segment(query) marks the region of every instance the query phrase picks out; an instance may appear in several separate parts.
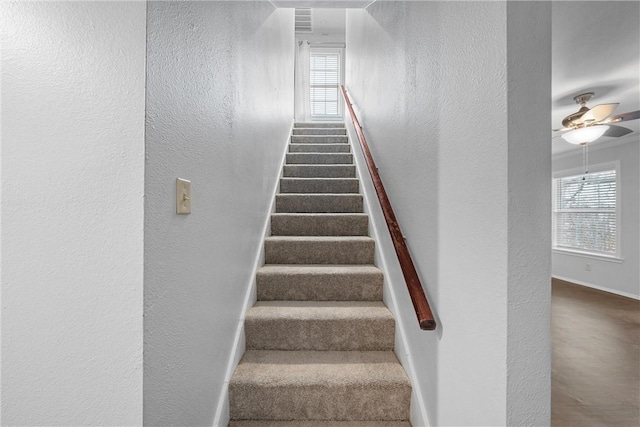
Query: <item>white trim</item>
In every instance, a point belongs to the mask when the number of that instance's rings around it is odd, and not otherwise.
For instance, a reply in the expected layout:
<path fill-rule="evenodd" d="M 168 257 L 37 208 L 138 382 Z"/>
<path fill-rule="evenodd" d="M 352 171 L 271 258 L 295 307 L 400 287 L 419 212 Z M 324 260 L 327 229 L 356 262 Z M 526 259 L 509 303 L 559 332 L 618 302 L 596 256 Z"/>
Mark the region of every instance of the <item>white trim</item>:
<path fill-rule="evenodd" d="M 578 251 L 571 249 L 566 248 L 554 247 L 551 252 L 566 255 L 582 257 L 609 262 L 618 263 L 623 263 L 625 259 L 615 256 L 611 256 L 594 253 Z"/>
<path fill-rule="evenodd" d="M 213 427 L 221 427 L 226 426 L 229 422 L 229 410 L 228 385 L 234 371 L 245 351 L 244 328 L 244 322 L 247 310 L 254 304 L 256 299 L 255 284 L 257 269 L 264 264 L 264 238 L 268 237 L 270 233 L 270 223 L 271 215 L 275 210 L 275 199 L 278 192 L 284 164 L 291 137 L 294 124 L 292 122 L 282 156 L 279 168 L 279 174 L 273 189 L 271 196 L 271 201 L 262 232 L 263 238 L 258 247 L 246 292 L 234 339 L 231 349 L 223 384 L 213 422 Z"/>
<path fill-rule="evenodd" d="M 593 284 L 561 276 L 556 275 L 552 275 L 553 278 L 564 281 L 587 287 L 606 292 L 629 298 L 637 300 L 640 300 L 640 295 L 637 295 L 617 290 L 598 285 Z"/>
<path fill-rule="evenodd" d="M 377 260 L 381 264 L 377 266 L 384 272 L 385 287 L 388 291 L 390 306 L 388 307 L 396 319 L 395 324 L 399 339 L 395 339 L 394 352 L 412 382 L 412 391 L 410 420 L 413 426 L 429 427 L 429 419 L 427 415 L 427 409 L 415 370 L 415 364 L 413 358 L 406 345 L 408 341 L 402 318 L 404 314 L 399 310 L 394 286 L 390 285 L 390 277 L 387 265 L 387 256 L 383 252 L 380 242 L 381 241 L 375 219 L 372 214 L 374 203 L 372 199 L 378 200 L 376 195 L 372 196 L 366 192 L 362 177 L 370 183 L 371 178 L 366 167 L 362 165 L 362 151 L 359 146 L 356 148 L 357 137 L 352 130 L 354 127 L 350 117 L 344 119 L 356 168 L 357 176 L 360 181 L 360 192 L 363 196 L 365 204 L 365 212 L 369 217 L 369 228 L 372 238 L 376 241 L 375 250 L 378 255 Z"/>

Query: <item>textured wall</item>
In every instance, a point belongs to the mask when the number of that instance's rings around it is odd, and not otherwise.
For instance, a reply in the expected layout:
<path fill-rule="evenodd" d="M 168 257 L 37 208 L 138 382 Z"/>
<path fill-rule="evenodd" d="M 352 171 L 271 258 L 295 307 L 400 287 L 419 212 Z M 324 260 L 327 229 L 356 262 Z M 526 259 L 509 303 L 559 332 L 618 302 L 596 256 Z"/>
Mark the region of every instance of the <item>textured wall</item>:
<path fill-rule="evenodd" d="M 638 159 L 640 150 L 636 135 L 636 140 L 608 148 L 590 150 L 589 157 L 589 164 L 594 165 L 599 163 L 620 162 L 619 190 L 621 195 L 620 230 L 621 260 L 616 261 L 596 258 L 588 258 L 555 251 L 552 256 L 553 266 L 552 271 L 555 276 L 600 288 L 624 295 L 640 299 L 640 242 L 638 236 L 640 225 L 640 171 Z M 554 158 L 553 167 L 554 172 L 573 169 L 582 167 L 582 155 L 580 151 L 573 155 L 562 155 Z M 585 264 L 590 264 L 591 271 L 586 271 Z"/>
<path fill-rule="evenodd" d="M 2 2 L 2 262 L 2 425 L 139 425 L 142 421 L 143 236 L 145 26 L 145 3 L 87 2 Z"/>
<path fill-rule="evenodd" d="M 551 147 L 543 142 L 548 141 L 548 130 L 552 127 L 548 108 L 551 104 L 551 2 L 507 2 L 507 126 L 508 130 L 507 149 L 508 240 L 507 319 L 507 426 L 523 425 L 541 426 L 550 424 L 550 381 L 551 371 L 550 315 L 551 234 Z"/>
<path fill-rule="evenodd" d="M 413 397 L 412 420 L 415 425 L 543 425 L 549 423 L 549 241 L 550 149 L 537 143 L 548 136 L 550 92 L 550 14 L 548 8 L 514 9 L 500 2 L 376 2 L 365 10 L 347 10 L 347 86 L 359 111 L 371 148 L 440 326 L 436 332 L 420 331 L 388 238 L 379 240 L 380 258 L 389 269 L 385 299 L 394 308 L 404 340 L 396 345 L 401 359 L 412 362 L 414 385 L 421 395 Z M 535 348 L 530 370 L 515 363 L 512 358 L 525 348 Z M 373 208 L 371 217 L 378 232 L 386 227 Z M 518 24 L 524 36 L 513 37 Z M 526 95 L 534 95 L 525 108 Z M 536 119 L 527 124 L 530 112 Z"/>
<path fill-rule="evenodd" d="M 145 250 L 145 295 L 144 420 L 146 425 L 211 425 L 223 385 L 237 327 L 257 254 L 293 116 L 293 10 L 277 10 L 268 2 L 196 2 L 149 2 L 148 7 L 148 31 Z M 174 197 L 176 176 L 192 180 L 192 215 L 176 216 Z"/>

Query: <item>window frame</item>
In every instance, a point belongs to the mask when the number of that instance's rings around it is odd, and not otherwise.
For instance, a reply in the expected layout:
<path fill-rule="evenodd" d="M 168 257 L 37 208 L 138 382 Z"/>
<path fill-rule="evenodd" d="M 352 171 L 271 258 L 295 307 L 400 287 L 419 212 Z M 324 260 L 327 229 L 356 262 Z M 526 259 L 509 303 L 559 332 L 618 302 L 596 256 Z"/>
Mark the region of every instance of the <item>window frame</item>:
<path fill-rule="evenodd" d="M 344 68 L 343 59 L 343 48 L 317 47 L 310 47 L 309 60 L 309 113 L 311 118 L 315 120 L 341 120 L 344 116 L 344 103 L 341 99 L 340 86 L 343 81 Z M 338 70 L 337 97 L 337 115 L 313 115 L 312 98 L 311 93 L 313 86 L 311 82 L 312 58 L 314 54 L 325 55 L 338 55 L 338 65 L 337 72 Z"/>
<path fill-rule="evenodd" d="M 616 197 L 615 208 L 615 237 L 616 247 L 615 253 L 607 253 L 563 246 L 557 246 L 556 218 L 557 208 L 557 179 L 584 175 L 584 168 L 581 167 L 556 171 L 552 175 L 552 250 L 553 252 L 606 260 L 617 262 L 622 262 L 622 252 L 621 227 L 622 223 L 621 212 L 621 196 L 622 192 L 621 179 L 620 160 L 589 165 L 589 173 L 594 173 L 615 170 Z"/>

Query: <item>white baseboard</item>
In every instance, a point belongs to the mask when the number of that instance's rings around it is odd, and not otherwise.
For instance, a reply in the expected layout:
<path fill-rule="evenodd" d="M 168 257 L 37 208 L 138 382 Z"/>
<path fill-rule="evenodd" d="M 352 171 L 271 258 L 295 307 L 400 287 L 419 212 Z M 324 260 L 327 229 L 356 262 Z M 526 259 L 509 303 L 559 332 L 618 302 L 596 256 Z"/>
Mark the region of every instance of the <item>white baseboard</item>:
<path fill-rule="evenodd" d="M 556 275 L 552 275 L 553 278 L 564 281 L 577 284 L 583 286 L 610 293 L 629 298 L 637 300 L 640 300 L 640 295 L 637 295 L 617 290 L 605 287 L 574 279 Z"/>
<path fill-rule="evenodd" d="M 277 179 L 272 192 L 269 209 L 266 215 L 265 221 L 262 232 L 263 239 L 258 247 L 257 251 L 245 296 L 241 315 L 239 319 L 234 338 L 233 344 L 230 350 L 230 356 L 225 374 L 224 381 L 215 413 L 213 423 L 213 427 L 226 427 L 229 422 L 229 404 L 228 387 L 230 379 L 245 351 L 244 321 L 248 308 L 254 305 L 256 298 L 255 280 L 257 271 L 264 263 L 264 238 L 269 236 L 271 213 L 275 211 L 275 199 L 279 189 L 280 179 Z M 281 175 L 285 161 L 287 150 L 292 132 L 293 126 L 292 122 L 282 156 L 279 169 Z"/>

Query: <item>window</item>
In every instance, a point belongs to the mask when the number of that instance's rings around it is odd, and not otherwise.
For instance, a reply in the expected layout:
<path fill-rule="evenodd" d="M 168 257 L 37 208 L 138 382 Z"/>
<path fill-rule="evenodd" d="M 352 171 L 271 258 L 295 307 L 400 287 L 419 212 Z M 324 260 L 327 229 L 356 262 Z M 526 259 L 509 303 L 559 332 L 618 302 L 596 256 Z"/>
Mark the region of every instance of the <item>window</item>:
<path fill-rule="evenodd" d="M 610 168 L 585 175 L 562 176 L 553 179 L 553 248 L 580 252 L 584 252 L 617 257 L 619 247 L 618 226 L 617 168 Z"/>
<path fill-rule="evenodd" d="M 323 52 L 312 52 L 310 56 L 310 93 L 311 115 L 313 117 L 339 116 L 341 113 L 341 104 L 339 100 L 340 68 L 340 54 L 337 52 L 333 53 Z"/>

